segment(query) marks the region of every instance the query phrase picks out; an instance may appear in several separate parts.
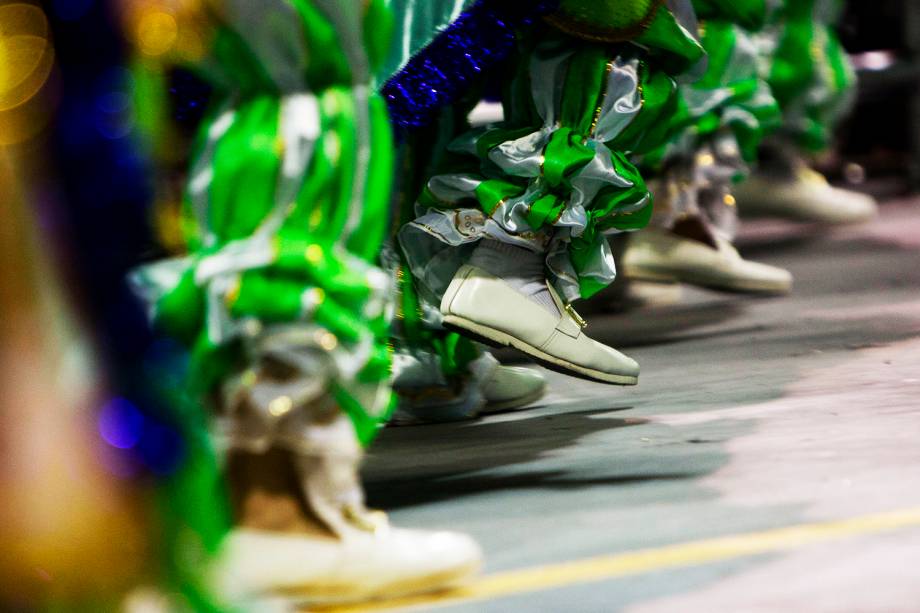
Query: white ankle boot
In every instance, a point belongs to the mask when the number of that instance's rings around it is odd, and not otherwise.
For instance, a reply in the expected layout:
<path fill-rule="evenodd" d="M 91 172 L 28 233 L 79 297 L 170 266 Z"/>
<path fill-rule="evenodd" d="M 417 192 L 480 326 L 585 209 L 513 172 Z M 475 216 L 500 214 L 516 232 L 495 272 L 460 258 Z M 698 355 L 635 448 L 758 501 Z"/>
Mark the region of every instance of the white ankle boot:
<path fill-rule="evenodd" d="M 482 385 L 482 392 L 486 402 L 480 413 L 487 414 L 508 411 L 524 407 L 537 401 L 546 393 L 546 381 L 542 374 L 530 368 L 505 366 L 497 364 L 490 375 Z"/>
<path fill-rule="evenodd" d="M 458 384 L 451 385 L 442 374 L 440 363 L 434 355 L 424 354 L 418 360 L 416 356 L 397 355 L 394 359 L 394 389 L 398 398 L 397 410 L 390 422 L 391 425 L 414 425 L 426 423 L 442 423 L 474 419 L 480 415 L 512 410 L 530 405 L 542 397 L 546 389 L 546 379 L 536 370 L 529 368 L 502 366 L 490 353 L 484 353 L 471 363 L 469 377 Z"/>
<path fill-rule="evenodd" d="M 794 177 L 790 179 L 773 178 L 756 174 L 734 188 L 740 215 L 754 217 L 777 217 L 796 221 L 835 224 L 858 223 L 868 221 L 876 217 L 878 208 L 875 199 L 865 194 L 832 186 L 820 173 L 803 166 L 796 170 Z"/>
<path fill-rule="evenodd" d="M 465 265 L 456 273 L 441 302 L 441 309 L 445 325 L 494 345 L 514 347 L 550 368 L 592 380 L 621 385 L 634 385 L 638 382 L 639 366 L 635 361 L 615 350 L 591 339 L 583 333 L 585 323 L 570 306 L 565 305 L 549 285 L 549 290 L 560 314 L 555 316 L 546 308 L 528 298 L 500 279 L 476 267 Z"/>
<path fill-rule="evenodd" d="M 720 238 L 714 237 L 718 249 L 699 241 L 682 237 L 663 229 L 648 228 L 630 236 L 628 244 L 622 259 L 621 271 L 628 279 L 668 283 L 679 282 L 722 290 L 751 293 L 784 294 L 791 290 L 793 281 L 790 273 L 784 269 L 743 259 L 731 244 Z"/>
<path fill-rule="evenodd" d="M 477 572 L 481 564 L 481 550 L 471 538 L 458 533 L 397 529 L 382 524 L 374 529 L 357 530 L 350 538 L 341 539 L 236 529 L 227 536 L 221 548 L 213 582 L 214 590 L 235 605 L 268 601 L 283 601 L 292 610 L 311 603 L 347 603 L 399 597 L 457 586 Z"/>
<path fill-rule="evenodd" d="M 324 396 L 311 395 L 311 377 L 297 375 L 284 382 L 253 382 L 245 376 L 226 385 L 225 400 L 224 444 L 227 448 L 260 455 L 275 449 L 286 451 L 307 512 L 318 524 L 314 532 L 278 532 L 236 528 L 225 538 L 208 578 L 215 593 L 232 607 L 251 610 L 265 603 L 297 610 L 311 603 L 350 603 L 429 592 L 457 585 L 478 571 L 482 558 L 480 547 L 466 535 L 447 532 L 391 528 L 384 513 L 366 509 L 358 469 L 363 454 L 352 421 Z"/>

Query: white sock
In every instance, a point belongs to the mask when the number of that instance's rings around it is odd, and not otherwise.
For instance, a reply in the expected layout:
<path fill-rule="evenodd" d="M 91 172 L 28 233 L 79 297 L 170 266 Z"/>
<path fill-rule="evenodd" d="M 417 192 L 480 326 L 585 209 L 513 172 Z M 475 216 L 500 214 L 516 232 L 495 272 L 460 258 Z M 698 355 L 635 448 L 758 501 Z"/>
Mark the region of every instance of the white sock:
<path fill-rule="evenodd" d="M 555 316 L 559 316 L 560 312 L 547 287 L 545 269 L 545 255 L 521 247 L 483 238 L 473 252 L 469 264 L 478 267 L 503 280 L 528 298 L 537 303 Z"/>

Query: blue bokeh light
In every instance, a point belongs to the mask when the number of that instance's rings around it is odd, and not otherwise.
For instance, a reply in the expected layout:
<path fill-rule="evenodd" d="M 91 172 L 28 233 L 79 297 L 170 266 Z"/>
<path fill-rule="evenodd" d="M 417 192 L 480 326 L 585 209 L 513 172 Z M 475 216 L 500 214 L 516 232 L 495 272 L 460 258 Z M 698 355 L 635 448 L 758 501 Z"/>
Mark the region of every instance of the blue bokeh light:
<path fill-rule="evenodd" d="M 119 67 L 104 74 L 97 84 L 94 114 L 94 118 L 97 131 L 104 137 L 111 140 L 117 140 L 128 136 L 134 128 L 135 122 L 132 104 L 132 94 L 134 86 L 134 80 L 129 70 Z"/>
<path fill-rule="evenodd" d="M 132 449 L 140 440 L 144 430 L 144 417 L 140 410 L 131 402 L 123 398 L 116 397 L 110 400 L 101 410 L 98 417 L 98 428 L 100 435 L 110 446 L 120 449 Z"/>

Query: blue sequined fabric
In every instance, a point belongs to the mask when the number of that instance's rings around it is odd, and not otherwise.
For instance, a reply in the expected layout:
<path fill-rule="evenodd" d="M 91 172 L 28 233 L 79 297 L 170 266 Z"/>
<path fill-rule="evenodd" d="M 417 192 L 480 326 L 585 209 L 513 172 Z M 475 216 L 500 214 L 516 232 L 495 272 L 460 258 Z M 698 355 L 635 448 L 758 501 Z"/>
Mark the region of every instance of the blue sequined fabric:
<path fill-rule="evenodd" d="M 385 83 L 381 91 L 387 103 L 392 121 L 398 133 L 428 125 L 439 111 L 458 101 L 485 70 L 506 59 L 513 49 L 517 30 L 532 23 L 536 19 L 555 10 L 559 0 L 541 0 L 537 2 L 516 2 L 505 0 L 481 0 L 464 12 L 429 45 L 410 60 L 405 67 Z"/>

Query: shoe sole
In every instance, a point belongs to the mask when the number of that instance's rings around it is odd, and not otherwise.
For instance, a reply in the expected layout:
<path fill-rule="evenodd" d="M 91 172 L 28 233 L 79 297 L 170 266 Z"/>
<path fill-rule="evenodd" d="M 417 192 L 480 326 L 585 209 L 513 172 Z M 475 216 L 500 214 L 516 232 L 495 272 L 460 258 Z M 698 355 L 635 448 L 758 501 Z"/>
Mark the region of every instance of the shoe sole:
<path fill-rule="evenodd" d="M 499 330 L 493 329 L 455 315 L 444 315 L 443 320 L 444 326 L 480 342 L 495 347 L 512 347 L 526 354 L 547 369 L 564 374 L 592 381 L 624 386 L 635 386 L 639 382 L 636 376 L 610 374 L 577 365 L 550 355 L 535 347 Z"/>
<path fill-rule="evenodd" d="M 460 587 L 472 577 L 478 574 L 481 568 L 481 563 L 477 562 L 462 567 L 408 580 L 396 581 L 371 589 L 358 589 L 353 585 L 320 583 L 279 590 L 275 593 L 290 604 L 300 608 L 311 606 L 351 605 L 397 599 L 444 591 Z"/>
<path fill-rule="evenodd" d="M 790 293 L 792 289 L 792 284 L 778 284 L 751 282 L 738 280 L 730 281 L 726 279 L 685 273 L 678 274 L 642 268 L 630 268 L 623 271 L 624 276 L 631 280 L 661 283 L 683 283 L 722 292 L 774 295 L 784 295 Z"/>
<path fill-rule="evenodd" d="M 464 405 L 460 403 L 452 403 L 445 406 L 439 406 L 435 405 L 414 407 L 399 407 L 386 423 L 386 427 L 409 427 L 473 421 L 482 415 L 482 409 L 477 409 L 470 412 L 461 411 Z"/>
<path fill-rule="evenodd" d="M 794 222 L 815 224 L 825 226 L 845 226 L 862 224 L 875 220 L 878 216 L 877 210 L 847 217 L 841 217 L 810 215 L 795 210 L 769 207 L 752 207 L 746 204 L 747 210 L 743 207 L 742 218 L 755 220 L 768 219 L 777 219 Z"/>

